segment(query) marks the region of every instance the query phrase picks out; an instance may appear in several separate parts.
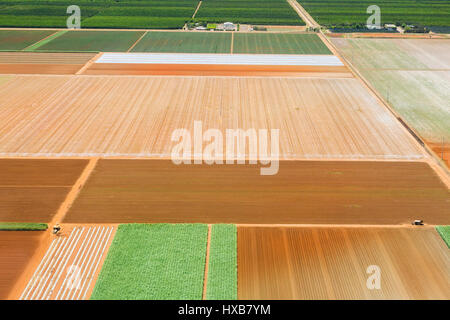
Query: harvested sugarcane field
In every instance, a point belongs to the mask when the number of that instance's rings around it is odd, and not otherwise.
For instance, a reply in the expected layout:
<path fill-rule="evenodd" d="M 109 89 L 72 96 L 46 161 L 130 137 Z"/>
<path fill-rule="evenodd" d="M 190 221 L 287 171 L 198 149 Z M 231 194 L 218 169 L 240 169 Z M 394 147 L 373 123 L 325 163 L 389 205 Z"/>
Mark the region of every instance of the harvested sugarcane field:
<path fill-rule="evenodd" d="M 0 300 L 90 300 L 89 305 L 107 300 L 156 300 L 149 307 L 173 317 L 227 318 L 246 306 L 246 316 L 288 318 L 302 308 L 334 310 L 327 300 L 450 300 L 450 63 L 450 23 L 444 14 L 448 4 L 437 1 L 399 2 L 276 0 L 219 1 L 215 0 L 70 1 L 7 1 L 0 2 Z M 408 305 L 402 310 L 417 311 L 416 305 Z M 349 305 L 337 304 L 348 312 Z"/>

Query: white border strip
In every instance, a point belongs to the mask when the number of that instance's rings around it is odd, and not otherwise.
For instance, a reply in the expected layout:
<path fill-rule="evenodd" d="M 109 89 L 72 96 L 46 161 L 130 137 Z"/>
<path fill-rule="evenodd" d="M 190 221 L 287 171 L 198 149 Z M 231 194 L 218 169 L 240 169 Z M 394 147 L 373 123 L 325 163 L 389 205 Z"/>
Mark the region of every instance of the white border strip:
<path fill-rule="evenodd" d="M 169 53 L 165 54 L 155 53 L 105 53 L 94 63 L 110 63 L 133 64 L 191 64 L 208 65 L 212 64 L 217 65 L 266 65 L 305 66 L 345 66 L 338 57 L 331 55 L 276 55 L 266 54 L 262 55 L 246 54 L 175 54 Z"/>

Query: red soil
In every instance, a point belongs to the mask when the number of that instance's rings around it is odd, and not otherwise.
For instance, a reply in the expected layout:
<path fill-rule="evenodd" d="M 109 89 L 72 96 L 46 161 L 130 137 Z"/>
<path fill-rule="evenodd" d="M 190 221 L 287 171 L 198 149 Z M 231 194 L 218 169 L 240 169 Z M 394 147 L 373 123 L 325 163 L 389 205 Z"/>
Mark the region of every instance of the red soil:
<path fill-rule="evenodd" d="M 306 73 L 335 73 L 351 75 L 348 69 L 344 66 L 335 67 L 321 66 L 266 66 L 232 65 L 195 65 L 191 64 L 187 65 L 161 64 L 137 64 L 95 63 L 83 73 L 91 75 L 180 75 L 203 76 L 297 76 Z"/>

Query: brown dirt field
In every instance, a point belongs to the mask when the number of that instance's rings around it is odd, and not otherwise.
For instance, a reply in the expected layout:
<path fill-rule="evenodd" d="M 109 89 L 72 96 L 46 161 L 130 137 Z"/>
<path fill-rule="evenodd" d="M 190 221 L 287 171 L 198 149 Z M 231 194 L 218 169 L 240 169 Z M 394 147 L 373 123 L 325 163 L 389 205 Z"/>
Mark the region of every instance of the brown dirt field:
<path fill-rule="evenodd" d="M 266 66 L 244 65 L 200 65 L 190 64 L 186 65 L 162 64 L 129 64 L 107 63 L 94 63 L 83 73 L 90 75 L 179 75 L 202 76 L 292 76 L 301 75 L 305 73 L 347 73 L 351 76 L 350 71 L 344 66 L 335 67 L 317 66 Z"/>
<path fill-rule="evenodd" d="M 59 64 L 57 65 L 70 64 L 68 65 L 74 64 L 78 65 L 87 63 L 88 61 L 96 55 L 96 53 L 47 53 L 25 52 L 0 52 L 0 64 Z"/>
<path fill-rule="evenodd" d="M 72 187 L 37 187 L 25 187 L 19 186 L 17 187 L 0 187 L 0 221 L 15 222 L 50 222 L 53 216 L 57 211 L 60 205 L 64 200 Z"/>
<path fill-rule="evenodd" d="M 76 300 L 89 299 L 91 293 L 94 286 L 103 262 L 115 233 L 115 226 L 94 226 L 63 226 L 63 230 L 58 236 L 54 236 L 53 239 L 41 261 L 30 278 L 19 299 L 32 300 L 67 300 L 72 299 Z"/>
<path fill-rule="evenodd" d="M 444 242 L 432 227 L 407 228 L 359 227 L 238 227 L 238 299 L 446 299 L 450 299 L 450 252 Z M 370 275 L 366 271 L 369 265 L 377 265 L 380 269 L 381 289 L 369 290 L 365 284 Z"/>
<path fill-rule="evenodd" d="M 25 185 L 30 186 L 40 186 L 44 185 L 51 186 L 70 186 L 74 184 L 87 164 L 89 160 L 72 160 L 68 159 L 64 160 L 49 159 L 47 160 L 41 159 L 37 160 L 33 159 L 0 159 L 0 187 L 7 186 Z"/>
<path fill-rule="evenodd" d="M 0 74 L 57 74 L 61 75 L 76 74 L 84 65 L 59 64 L 0 64 Z"/>
<path fill-rule="evenodd" d="M 97 54 L 93 53 L 46 53 L 24 52 L 0 52 L 0 74 L 75 74 L 79 70 L 91 59 Z"/>
<path fill-rule="evenodd" d="M 416 159 L 425 157 L 424 151 L 394 117 L 355 79 L 215 77 L 97 76 L 14 76 L 0 85 L 0 156 L 10 157 L 31 156 L 94 156 L 155 157 L 169 158 L 175 143 L 170 140 L 174 129 L 185 128 L 193 133 L 194 120 L 203 121 L 203 130 L 216 127 L 225 135 L 226 129 L 280 129 L 280 157 L 286 159 L 331 159 L 335 158 L 360 159 Z"/>
<path fill-rule="evenodd" d="M 68 160 L 0 159 L 0 221 L 19 222 L 49 222 L 57 211 L 59 207 L 88 162 L 87 160 Z"/>
<path fill-rule="evenodd" d="M 450 192 L 427 164 L 422 162 L 316 161 L 281 161 L 278 174 L 271 176 L 260 176 L 259 165 L 175 165 L 169 160 L 99 160 L 97 166 L 63 221 L 74 223 L 127 223 L 131 222 L 174 223 L 226 223 L 295 224 L 408 224 L 419 218 L 430 224 L 450 224 Z"/>
<path fill-rule="evenodd" d="M 10 293 L 29 261 L 32 257 L 39 244 L 39 240 L 43 232 L 35 231 L 0 231 L 0 300 L 4 300 L 8 298 Z"/>

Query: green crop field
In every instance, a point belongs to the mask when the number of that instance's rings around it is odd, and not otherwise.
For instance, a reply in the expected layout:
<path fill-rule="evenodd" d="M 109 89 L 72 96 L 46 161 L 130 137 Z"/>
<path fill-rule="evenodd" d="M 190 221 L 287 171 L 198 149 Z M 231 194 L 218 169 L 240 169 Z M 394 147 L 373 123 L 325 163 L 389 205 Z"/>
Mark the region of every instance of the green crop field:
<path fill-rule="evenodd" d="M 211 227 L 211 239 L 209 255 L 209 261 L 206 298 L 210 300 L 233 300 L 237 299 L 237 229 L 235 225 L 224 225 L 218 224 Z"/>
<path fill-rule="evenodd" d="M 278 54 L 332 54 L 319 37 L 315 34 L 298 34 L 276 33 L 236 33 L 234 36 L 234 42 L 233 53 Z"/>
<path fill-rule="evenodd" d="M 27 47 L 50 35 L 56 31 L 48 30 L 0 30 L 0 50 L 22 50 Z"/>
<path fill-rule="evenodd" d="M 395 23 L 399 25 L 403 23 L 416 25 L 433 26 L 450 26 L 449 11 L 450 13 L 450 1 L 434 0 L 331 0 L 297 0 L 306 10 L 319 24 L 330 27 L 334 26 L 339 27 L 351 26 L 356 24 L 365 25 L 370 14 L 366 12 L 369 5 L 375 5 L 379 6 L 381 14 L 381 22 L 383 25 L 387 23 Z"/>
<path fill-rule="evenodd" d="M 450 80 L 450 63 L 447 55 L 450 49 L 450 41 L 445 40 L 415 39 L 331 39 L 338 49 L 382 96 L 426 141 L 439 144 L 443 141 L 448 145 L 450 141 L 450 94 L 448 78 Z"/>
<path fill-rule="evenodd" d="M 36 49 L 36 51 L 43 51 L 60 52 L 64 51 L 77 52 L 84 52 L 97 51 L 108 52 L 112 51 L 117 52 L 122 52 L 126 51 L 143 35 L 144 31 L 69 31 L 43 45 Z"/>
<path fill-rule="evenodd" d="M 166 299 L 202 299 L 208 227 L 202 224 L 127 224 L 120 225 L 114 238 L 91 297 L 95 300 L 124 299 L 149 299 L 153 300 Z"/>
<path fill-rule="evenodd" d="M 138 43 L 132 50 L 134 52 L 173 52 L 196 53 L 230 53 L 231 47 L 231 33 L 205 32 L 148 32 Z"/>
<path fill-rule="evenodd" d="M 306 25 L 292 7 L 288 4 L 286 0 L 248 0 L 244 1 L 240 0 L 204 0 L 200 8 L 195 17 L 196 21 L 215 23 L 225 22 L 229 21 L 235 23 L 269 25 Z"/>
<path fill-rule="evenodd" d="M 450 226 L 446 225 L 448 226 L 437 226 L 436 228 L 438 232 L 441 236 L 449 248 L 450 248 Z"/>
<path fill-rule="evenodd" d="M 28 223 L 0 222 L 0 231 L 43 231 L 47 230 L 48 226 L 47 224 L 43 223 Z"/>
<path fill-rule="evenodd" d="M 186 21 L 190 20 L 198 3 L 198 0 L 133 0 L 129 1 L 101 0 L 90 1 L 86 0 L 74 1 L 64 0 L 0 0 L 0 26 L 7 27 L 66 27 L 66 21 L 69 16 L 66 12 L 68 5 L 78 5 L 81 10 L 81 28 L 138 28 L 177 29 L 182 28 Z"/>

